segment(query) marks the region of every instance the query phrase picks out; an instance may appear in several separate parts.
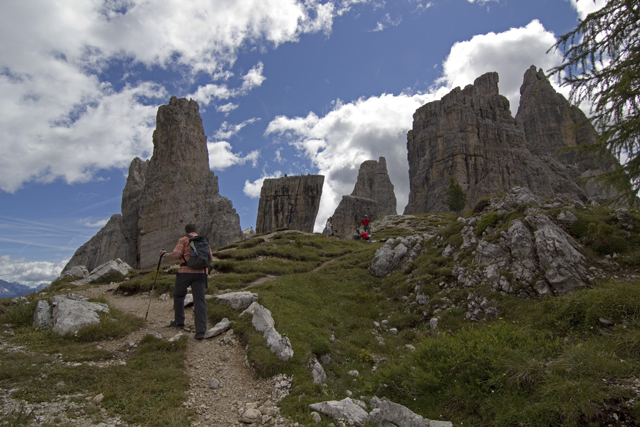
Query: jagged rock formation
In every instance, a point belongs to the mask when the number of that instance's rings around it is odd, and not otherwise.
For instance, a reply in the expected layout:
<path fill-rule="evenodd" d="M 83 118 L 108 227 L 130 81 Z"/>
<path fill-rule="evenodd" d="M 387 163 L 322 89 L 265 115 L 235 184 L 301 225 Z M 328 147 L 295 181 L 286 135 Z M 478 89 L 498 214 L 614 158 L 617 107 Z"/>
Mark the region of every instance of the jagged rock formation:
<path fill-rule="evenodd" d="M 516 119 L 517 125 L 524 131 L 527 147 L 531 153 L 537 156 L 551 168 L 571 179 L 589 177 L 606 171 L 616 166 L 616 161 L 611 157 L 600 159 L 594 154 L 582 154 L 575 151 L 559 152 L 561 149 L 591 144 L 596 141 L 597 133 L 583 112 L 577 107 L 570 104 L 563 95 L 555 91 L 542 69 L 537 70 L 533 64 L 525 73 L 522 85 L 520 89 L 521 97 Z M 602 201 L 608 199 L 609 194 L 600 186 L 588 182 L 583 187 L 587 196 Z"/>
<path fill-rule="evenodd" d="M 294 176 L 270 179 L 265 179 L 262 186 L 256 223 L 256 233 L 261 234 L 283 229 L 289 229 L 307 232 L 312 232 L 319 207 L 324 179 L 323 175 L 307 175 L 305 176 Z"/>
<path fill-rule="evenodd" d="M 571 179 L 598 166 L 585 160 L 580 167 L 568 166 L 573 159 L 566 158 L 562 161 L 553 158 L 555 147 L 589 143 L 593 137 L 586 126 L 571 134 L 570 124 L 580 119 L 576 111 L 551 88 L 536 82 L 541 77 L 529 70 L 522 88 L 523 104 L 519 123 L 512 117 L 507 99 L 498 93 L 498 73 L 485 73 L 464 89 L 456 88 L 441 99 L 424 105 L 415 112 L 413 127 L 408 134 L 408 151 L 410 186 L 409 202 L 404 214 L 446 211 L 443 201 L 452 175 L 467 193 L 467 206 L 473 206 L 479 199 L 492 197 L 504 193 L 517 186 L 527 187 L 536 195 L 546 198 L 563 195 L 567 198 L 587 201 L 589 194 L 579 185 Z M 572 111 L 574 118 L 560 115 Z"/>
<path fill-rule="evenodd" d="M 371 221 L 386 215 L 395 215 L 397 204 L 393 185 L 390 180 L 387 169 L 385 157 L 380 157 L 379 161 L 371 160 L 364 161 L 360 167 L 356 184 L 352 193 L 343 197 L 333 216 L 334 234 L 346 237 L 352 235 L 364 216 L 368 215 Z"/>
<path fill-rule="evenodd" d="M 156 129 L 153 134 L 154 151 L 151 159 L 146 161 L 136 158 L 132 161 L 123 194 L 121 207 L 122 215 L 114 215 L 103 229 L 77 251 L 64 269 L 83 264 L 90 270 L 107 261 L 119 258 L 135 268 L 149 268 L 157 265 L 159 248 L 172 250 L 176 242 L 184 233 L 184 224 L 195 223 L 199 234 L 207 236 L 213 248 L 243 238 L 238 216 L 229 200 L 219 195 L 218 179 L 209 168 L 207 145 L 197 102 L 181 98 L 172 97 L 168 105 L 159 106 L 156 121 Z"/>

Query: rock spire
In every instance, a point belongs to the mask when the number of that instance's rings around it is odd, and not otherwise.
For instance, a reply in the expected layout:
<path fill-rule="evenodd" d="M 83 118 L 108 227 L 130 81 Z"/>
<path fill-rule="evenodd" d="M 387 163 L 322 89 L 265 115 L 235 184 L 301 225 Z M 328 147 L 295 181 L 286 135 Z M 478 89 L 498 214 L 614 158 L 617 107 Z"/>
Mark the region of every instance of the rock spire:
<path fill-rule="evenodd" d="M 207 145 L 197 102 L 183 98 L 172 97 L 167 105 L 159 106 L 153 138 L 154 149 L 151 159 L 144 161 L 138 158 L 132 160 L 123 194 L 121 207 L 122 215 L 114 215 L 106 226 L 88 242 L 77 250 L 65 269 L 78 265 L 85 265 L 89 270 L 109 260 L 120 258 L 135 268 L 149 268 L 157 265 L 159 248 L 172 250 L 177 240 L 183 235 L 185 224 L 196 223 L 198 233 L 208 237 L 212 247 L 221 246 L 242 238 L 239 218 L 230 201 L 218 194 L 218 179 L 209 168 Z"/>

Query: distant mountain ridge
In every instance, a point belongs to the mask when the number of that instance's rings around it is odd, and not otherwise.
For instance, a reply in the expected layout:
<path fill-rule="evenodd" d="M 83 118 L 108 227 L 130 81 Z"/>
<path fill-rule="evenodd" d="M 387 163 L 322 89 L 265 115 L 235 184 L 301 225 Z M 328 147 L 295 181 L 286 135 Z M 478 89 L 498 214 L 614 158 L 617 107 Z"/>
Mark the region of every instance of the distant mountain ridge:
<path fill-rule="evenodd" d="M 15 282 L 9 282 L 0 279 L 0 298 L 12 298 L 18 296 L 24 296 L 34 292 L 38 291 L 48 285 L 48 283 L 43 283 L 34 288 Z"/>

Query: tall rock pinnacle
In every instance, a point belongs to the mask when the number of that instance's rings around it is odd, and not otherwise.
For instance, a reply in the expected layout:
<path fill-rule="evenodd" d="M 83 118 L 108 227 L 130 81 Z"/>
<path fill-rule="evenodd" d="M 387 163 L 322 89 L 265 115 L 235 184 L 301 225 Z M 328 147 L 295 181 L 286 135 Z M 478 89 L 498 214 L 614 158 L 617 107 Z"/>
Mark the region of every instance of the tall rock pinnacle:
<path fill-rule="evenodd" d="M 198 234 L 207 236 L 213 248 L 243 238 L 238 216 L 229 200 L 218 194 L 218 179 L 209 168 L 207 145 L 197 102 L 181 98 L 172 97 L 167 105 L 159 106 L 156 121 L 156 129 L 153 134 L 154 151 L 150 160 L 133 159 L 123 194 L 121 207 L 122 215 L 114 215 L 110 221 L 110 238 L 114 239 L 115 230 L 120 230 L 117 240 L 126 243 L 110 250 L 104 250 L 98 257 L 94 249 L 106 246 L 105 239 L 101 237 L 102 230 L 75 253 L 65 269 L 75 265 L 85 265 L 89 270 L 111 259 L 119 258 L 136 268 L 150 268 L 157 264 L 159 248 L 171 251 L 177 241 L 184 233 L 184 226 L 189 223 L 196 223 Z"/>

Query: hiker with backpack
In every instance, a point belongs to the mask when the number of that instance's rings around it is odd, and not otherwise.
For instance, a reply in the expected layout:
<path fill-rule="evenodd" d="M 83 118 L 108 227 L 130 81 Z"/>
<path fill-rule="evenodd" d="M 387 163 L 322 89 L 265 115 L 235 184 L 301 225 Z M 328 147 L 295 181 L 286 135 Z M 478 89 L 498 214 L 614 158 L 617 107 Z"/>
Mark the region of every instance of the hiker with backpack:
<path fill-rule="evenodd" d="M 185 229 L 185 236 L 179 239 L 172 253 L 161 250 L 160 256 L 172 260 L 182 260 L 176 276 L 173 296 L 175 316 L 169 326 L 183 329 L 185 325 L 184 301 L 188 287 L 191 287 L 194 303 L 195 339 L 202 340 L 207 329 L 207 315 L 205 293 L 207 286 L 208 268 L 212 259 L 212 255 L 207 237 L 197 235 L 195 224 L 186 224 Z"/>

